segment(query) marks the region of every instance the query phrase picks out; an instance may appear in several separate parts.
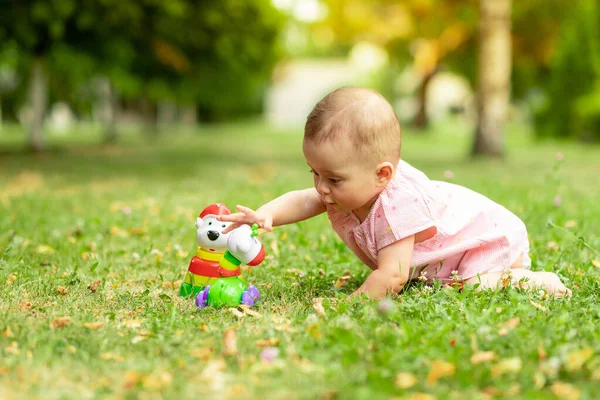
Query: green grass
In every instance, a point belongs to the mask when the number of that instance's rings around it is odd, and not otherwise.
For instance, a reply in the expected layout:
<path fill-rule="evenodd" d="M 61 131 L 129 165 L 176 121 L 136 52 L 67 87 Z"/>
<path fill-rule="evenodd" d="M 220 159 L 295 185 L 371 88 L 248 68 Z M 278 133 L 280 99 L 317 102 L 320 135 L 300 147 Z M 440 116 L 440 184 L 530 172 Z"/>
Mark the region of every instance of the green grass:
<path fill-rule="evenodd" d="M 5 127 L 0 136 L 5 149 L 0 155 L 0 398 L 64 399 L 99 398 L 267 398 L 271 399 L 488 398 L 495 395 L 528 398 L 577 398 L 596 398 L 600 377 L 600 330 L 599 269 L 591 261 L 599 259 L 600 149 L 576 144 L 531 142 L 526 128 L 511 126 L 507 161 L 470 161 L 465 157 L 470 141 L 470 128 L 457 124 L 436 128 L 432 135 L 405 134 L 403 157 L 434 179 L 444 180 L 445 170 L 454 173 L 453 182 L 470 187 L 505 205 L 526 221 L 530 234 L 534 270 L 556 271 L 574 292 L 572 301 L 539 299 L 539 295 L 512 291 L 478 293 L 410 285 L 394 302 L 346 301 L 346 296 L 360 285 L 368 271 L 333 233 L 325 216 L 275 230 L 261 237 L 270 255 L 264 264 L 245 271 L 246 279 L 258 286 L 264 298 L 255 309 L 263 317 L 237 316 L 225 309 L 197 310 L 190 299 L 181 299 L 173 287 L 181 280 L 196 246 L 193 221 L 200 210 L 214 201 L 255 207 L 288 190 L 311 186 L 312 179 L 302 157 L 300 131 L 280 132 L 255 124 L 202 127 L 197 133 L 176 132 L 148 145 L 134 134 L 127 135 L 118 146 L 95 146 L 95 131 L 74 132 L 69 138 L 53 137 L 54 151 L 41 155 L 19 153 L 20 132 Z M 224 330 L 234 329 L 238 353 L 224 356 Z M 280 351 L 271 364 L 260 359 L 266 343 Z M 494 360 L 473 365 L 473 353 L 493 351 Z M 404 389 L 395 383 L 399 373 L 416 378 L 413 385 Z M 312 298 L 323 297 L 325 316 L 316 315 Z M 339 290 L 333 284 L 348 270 L 353 278 Z M 62 316 L 71 319 L 63 328 L 55 326 Z M 449 376 L 429 376 L 431 370 L 446 371 Z M 100 279 L 96 292 L 87 287 Z M 97 330 L 85 323 L 104 323 Z M 564 161 L 557 161 L 556 152 L 564 153 Z M 558 195 L 563 204 L 553 204 Z"/>

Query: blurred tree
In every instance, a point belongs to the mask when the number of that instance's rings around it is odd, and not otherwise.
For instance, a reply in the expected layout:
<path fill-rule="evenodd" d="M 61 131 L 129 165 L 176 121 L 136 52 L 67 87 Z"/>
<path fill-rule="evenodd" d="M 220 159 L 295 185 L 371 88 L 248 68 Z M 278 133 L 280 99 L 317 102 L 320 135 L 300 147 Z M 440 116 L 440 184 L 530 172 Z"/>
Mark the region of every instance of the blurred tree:
<path fill-rule="evenodd" d="M 502 129 L 504 125 L 510 100 L 511 46 L 511 0 L 480 0 L 480 43 L 477 105 L 478 113 L 478 118 L 472 154 L 484 154 L 494 156 L 503 156 L 504 152 Z"/>
<path fill-rule="evenodd" d="M 152 110 L 157 102 L 167 100 L 179 104 L 195 104 L 210 118 L 221 118 L 229 113 L 260 109 L 263 89 L 278 56 L 277 37 L 282 19 L 268 0 L 256 0 L 245 2 L 226 0 L 215 2 L 207 0 L 172 0 L 165 2 L 146 0 L 131 2 L 116 0 L 36 0 L 30 1 L 8 0 L 3 4 L 5 11 L 0 16 L 0 47 L 9 39 L 15 44 L 29 71 L 29 104 L 33 111 L 29 142 L 33 150 L 43 149 L 42 127 L 49 87 L 74 104 L 84 90 L 91 97 L 100 94 L 113 111 L 117 92 L 125 99 L 141 99 L 148 110 Z M 106 77 L 111 84 L 92 84 L 94 76 Z M 107 138 L 114 137 L 114 130 L 108 130 Z M 115 127 L 109 120 L 108 127 Z"/>

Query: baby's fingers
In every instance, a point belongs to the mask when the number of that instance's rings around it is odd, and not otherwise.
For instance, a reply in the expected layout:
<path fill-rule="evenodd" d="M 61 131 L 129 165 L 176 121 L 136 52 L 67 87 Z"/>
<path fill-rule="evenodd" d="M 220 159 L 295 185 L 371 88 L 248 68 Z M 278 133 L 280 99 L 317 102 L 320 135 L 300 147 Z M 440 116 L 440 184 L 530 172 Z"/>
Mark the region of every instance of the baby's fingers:
<path fill-rule="evenodd" d="M 252 209 L 241 205 L 237 205 L 236 208 L 240 212 L 249 216 L 255 217 L 256 212 Z"/>
<path fill-rule="evenodd" d="M 273 221 L 272 216 L 271 218 L 270 216 L 266 218 L 263 224 L 263 227 L 266 231 L 271 232 L 273 231 L 272 225 Z"/>

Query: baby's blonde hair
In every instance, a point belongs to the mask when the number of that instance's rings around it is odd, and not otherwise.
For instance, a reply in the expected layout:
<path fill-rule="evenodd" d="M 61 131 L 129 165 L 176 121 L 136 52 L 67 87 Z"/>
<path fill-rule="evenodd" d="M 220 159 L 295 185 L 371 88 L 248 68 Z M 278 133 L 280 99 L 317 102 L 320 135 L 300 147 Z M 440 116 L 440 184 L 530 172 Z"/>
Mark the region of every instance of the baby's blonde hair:
<path fill-rule="evenodd" d="M 304 140 L 308 140 L 317 144 L 338 139 L 349 139 L 356 151 L 370 160 L 376 155 L 379 161 L 396 161 L 400 158 L 401 146 L 401 131 L 398 119 L 390 103 L 378 92 L 369 89 L 353 87 L 343 87 L 330 93 L 317 103 L 308 117 L 305 125 Z"/>

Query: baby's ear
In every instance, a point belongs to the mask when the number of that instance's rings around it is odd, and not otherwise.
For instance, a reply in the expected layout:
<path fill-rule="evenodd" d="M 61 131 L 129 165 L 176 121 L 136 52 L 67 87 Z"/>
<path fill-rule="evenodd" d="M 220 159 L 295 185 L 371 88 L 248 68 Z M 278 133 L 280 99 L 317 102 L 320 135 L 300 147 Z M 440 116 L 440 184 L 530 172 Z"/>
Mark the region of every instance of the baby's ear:
<path fill-rule="evenodd" d="M 377 167 L 377 176 L 378 182 L 383 183 L 381 184 L 386 184 L 393 178 L 395 171 L 393 164 L 387 161 L 380 163 Z"/>
<path fill-rule="evenodd" d="M 196 229 L 197 228 L 199 228 L 201 226 L 202 222 L 202 218 L 198 217 L 195 222 Z"/>

